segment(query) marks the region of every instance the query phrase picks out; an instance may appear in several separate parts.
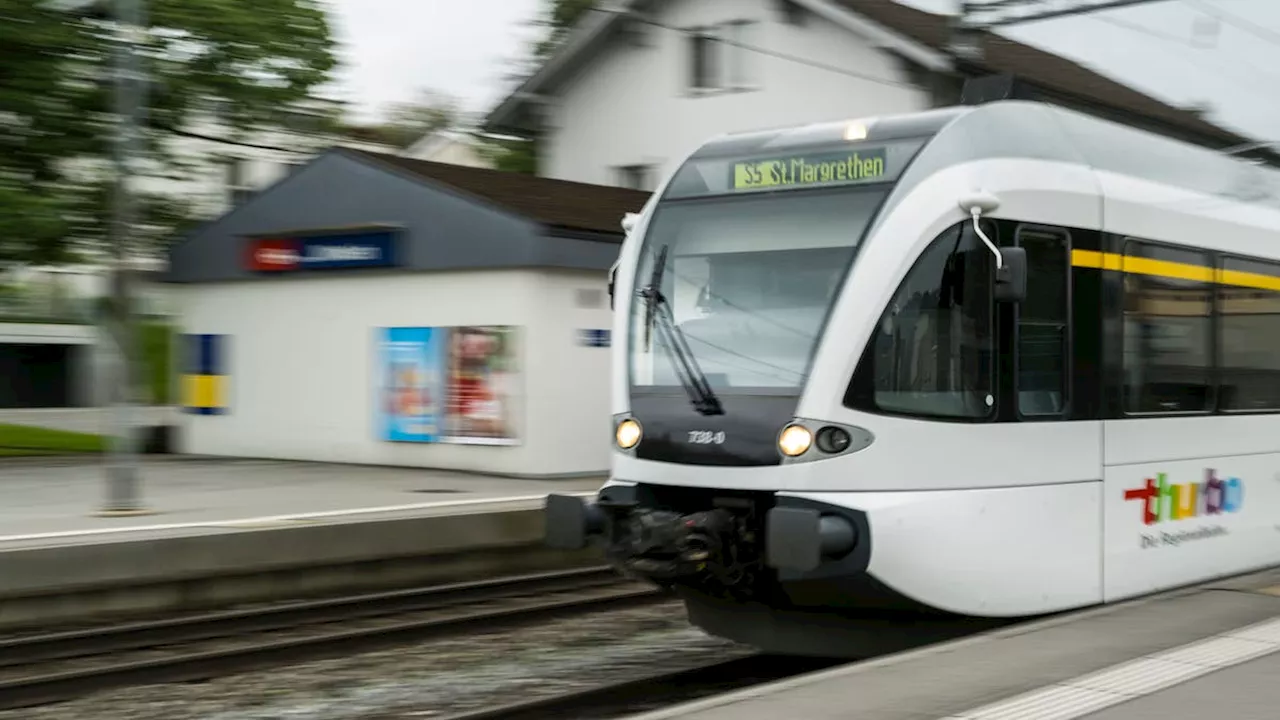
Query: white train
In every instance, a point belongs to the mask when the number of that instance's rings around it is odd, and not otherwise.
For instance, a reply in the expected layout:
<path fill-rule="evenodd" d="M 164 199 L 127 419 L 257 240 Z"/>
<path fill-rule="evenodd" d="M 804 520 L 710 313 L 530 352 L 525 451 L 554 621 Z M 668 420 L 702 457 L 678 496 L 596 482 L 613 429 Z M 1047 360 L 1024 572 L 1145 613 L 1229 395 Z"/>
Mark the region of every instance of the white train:
<path fill-rule="evenodd" d="M 625 572 L 675 586 L 693 621 L 709 632 L 782 653 L 858 655 L 896 642 L 895 627 L 920 637 L 1102 603 L 1280 564 L 1280 182 L 1275 171 L 1236 158 L 1049 105 L 1007 102 L 721 137 L 695 151 L 634 219 L 611 281 L 615 297 L 612 387 L 616 450 L 610 479 L 592 503 L 567 495 L 547 499 L 548 544 L 574 549 L 597 537 L 610 561 Z"/>

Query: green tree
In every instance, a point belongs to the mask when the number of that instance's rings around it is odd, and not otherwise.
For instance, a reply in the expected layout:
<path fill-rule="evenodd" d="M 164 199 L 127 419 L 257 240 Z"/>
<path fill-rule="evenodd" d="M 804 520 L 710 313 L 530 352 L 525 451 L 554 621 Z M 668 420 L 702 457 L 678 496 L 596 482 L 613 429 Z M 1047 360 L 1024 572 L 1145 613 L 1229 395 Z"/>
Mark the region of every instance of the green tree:
<path fill-rule="evenodd" d="M 113 134 L 111 96 L 113 28 L 105 1 L 83 11 L 66 12 L 36 0 L 0 0 L 0 262 L 61 262 L 71 259 L 76 250 L 101 245 L 107 223 L 110 176 L 106 170 Z M 318 0 L 259 0 L 253 4 L 220 0 L 146 0 L 148 24 L 140 49 L 149 78 L 143 138 L 151 161 L 162 168 L 172 164 L 161 141 L 173 130 L 186 127 L 193 114 L 213 100 L 222 102 L 223 120 L 238 132 L 282 120 L 287 110 L 327 79 L 336 62 L 329 25 Z M 138 204 L 142 240 L 162 241 L 190 219 L 181 199 L 142 195 Z"/>
<path fill-rule="evenodd" d="M 533 45 L 532 54 L 535 61 L 542 62 L 549 58 L 568 35 L 572 29 L 596 3 L 596 0 L 551 0 L 543 9 L 543 14 L 534 21 L 534 25 L 543 29 L 543 36 Z"/>
<path fill-rule="evenodd" d="M 537 140 L 514 138 L 496 138 L 476 135 L 478 140 L 477 149 L 478 154 L 492 164 L 498 170 L 536 175 L 538 170 Z"/>
<path fill-rule="evenodd" d="M 526 56 L 516 60 L 518 78 L 526 77 L 544 64 L 565 40 L 573 29 L 596 4 L 598 0 L 544 0 L 542 11 L 532 24 L 540 29 L 539 36 L 528 50 Z M 537 138 L 508 140 L 484 139 L 481 151 L 498 169 L 536 174 L 538 166 Z"/>

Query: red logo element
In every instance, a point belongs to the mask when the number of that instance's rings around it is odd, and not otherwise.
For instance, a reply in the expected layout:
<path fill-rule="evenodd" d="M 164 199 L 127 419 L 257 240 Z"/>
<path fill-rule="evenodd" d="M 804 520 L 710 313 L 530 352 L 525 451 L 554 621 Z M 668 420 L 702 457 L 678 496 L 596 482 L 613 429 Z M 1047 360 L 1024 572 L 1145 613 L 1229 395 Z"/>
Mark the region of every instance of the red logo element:
<path fill-rule="evenodd" d="M 248 269 L 255 271 L 281 271 L 294 270 L 299 266 L 301 257 L 300 244 L 297 240 L 289 239 L 261 239 L 252 241 L 248 244 L 246 262 Z"/>

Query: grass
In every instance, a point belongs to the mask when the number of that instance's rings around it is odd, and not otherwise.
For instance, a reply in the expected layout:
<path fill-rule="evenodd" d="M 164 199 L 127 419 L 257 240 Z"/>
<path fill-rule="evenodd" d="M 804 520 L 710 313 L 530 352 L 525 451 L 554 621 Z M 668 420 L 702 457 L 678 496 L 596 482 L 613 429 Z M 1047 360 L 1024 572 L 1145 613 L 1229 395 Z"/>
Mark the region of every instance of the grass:
<path fill-rule="evenodd" d="M 100 435 L 65 431 L 36 427 L 0 423 L 0 456 L 8 457 L 62 455 L 103 452 L 107 448 L 108 439 Z"/>

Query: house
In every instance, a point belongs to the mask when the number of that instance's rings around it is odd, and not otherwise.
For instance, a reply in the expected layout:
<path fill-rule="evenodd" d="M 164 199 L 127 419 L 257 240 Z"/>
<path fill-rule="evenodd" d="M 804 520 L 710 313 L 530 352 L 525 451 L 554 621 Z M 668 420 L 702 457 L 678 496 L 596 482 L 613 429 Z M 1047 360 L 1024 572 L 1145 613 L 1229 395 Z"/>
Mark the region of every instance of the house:
<path fill-rule="evenodd" d="M 979 54 L 958 56 L 950 51 L 952 17 L 928 13 L 888 0 L 624 0 L 589 11 L 554 56 L 493 109 L 485 121 L 485 131 L 540 138 L 542 174 L 556 178 L 650 190 L 704 140 L 728 132 L 918 110 L 1000 97 L 1036 98 L 1219 149 L 1249 142 L 1194 113 L 1168 105 L 1065 58 L 987 32 L 976 35 Z M 973 97 L 963 98 L 967 80 L 979 80 L 968 85 Z M 1274 153 L 1260 149 L 1255 155 L 1274 159 Z"/>
<path fill-rule="evenodd" d="M 419 160 L 480 168 L 492 168 L 492 163 L 480 153 L 478 140 L 469 133 L 447 130 L 428 134 L 399 153 L 403 157 Z"/>

